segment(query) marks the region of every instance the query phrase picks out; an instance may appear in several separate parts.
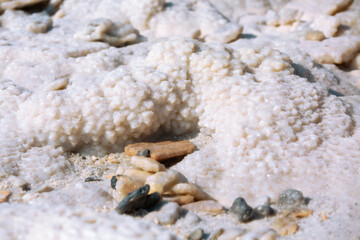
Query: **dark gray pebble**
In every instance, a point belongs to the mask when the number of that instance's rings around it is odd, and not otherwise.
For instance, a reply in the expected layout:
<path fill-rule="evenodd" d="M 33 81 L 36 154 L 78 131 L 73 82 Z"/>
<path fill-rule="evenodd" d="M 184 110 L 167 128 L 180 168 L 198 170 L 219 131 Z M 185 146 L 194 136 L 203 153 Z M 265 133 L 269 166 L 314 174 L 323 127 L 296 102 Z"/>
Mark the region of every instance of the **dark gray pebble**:
<path fill-rule="evenodd" d="M 246 222 L 250 220 L 253 216 L 253 210 L 246 202 L 244 198 L 239 197 L 235 199 L 230 209 L 230 212 L 237 216 L 238 220 L 241 222 Z"/>
<path fill-rule="evenodd" d="M 195 230 L 189 235 L 188 240 L 202 240 L 204 235 L 204 233 L 203 229 L 199 228 Z"/>
<path fill-rule="evenodd" d="M 146 202 L 149 190 L 150 190 L 150 186 L 147 184 L 128 194 L 127 195 L 119 204 L 116 209 L 118 213 L 122 214 L 125 213 L 131 213 L 143 207 Z"/>
<path fill-rule="evenodd" d="M 150 157 L 150 150 L 149 149 L 145 149 L 141 151 L 136 152 L 138 153 L 135 155 L 138 156 Z"/>
<path fill-rule="evenodd" d="M 148 209 L 154 206 L 160 201 L 161 197 L 159 193 L 158 192 L 154 192 L 154 193 L 148 195 L 144 204 L 142 208 L 147 209 Z"/>
<path fill-rule="evenodd" d="M 112 176 L 110 183 L 111 187 L 111 188 L 116 189 L 116 185 L 117 181 L 118 181 L 117 176 Z"/>
<path fill-rule="evenodd" d="M 261 205 L 257 206 L 254 210 L 255 213 L 256 211 L 256 214 L 261 216 L 262 217 L 266 217 L 274 215 L 275 211 L 270 205 Z"/>
<path fill-rule="evenodd" d="M 26 183 L 20 186 L 21 187 L 23 191 L 27 191 L 31 190 L 31 185 L 28 183 Z"/>
<path fill-rule="evenodd" d="M 150 191 L 150 186 L 147 184 L 128 194 L 119 204 L 116 209 L 118 213 L 122 214 L 125 213 L 132 213 L 140 209 L 148 209 L 154 206 L 159 202 L 161 198 L 159 193 L 157 192 L 148 195 L 149 189 Z"/>
<path fill-rule="evenodd" d="M 89 178 L 88 176 L 85 180 L 85 182 L 102 181 L 103 180 L 97 177 L 91 176 Z"/>
<path fill-rule="evenodd" d="M 283 209 L 286 208 L 299 207 L 304 204 L 305 204 L 305 199 L 301 191 L 293 189 L 287 189 L 280 194 L 278 200 L 278 206 Z"/>

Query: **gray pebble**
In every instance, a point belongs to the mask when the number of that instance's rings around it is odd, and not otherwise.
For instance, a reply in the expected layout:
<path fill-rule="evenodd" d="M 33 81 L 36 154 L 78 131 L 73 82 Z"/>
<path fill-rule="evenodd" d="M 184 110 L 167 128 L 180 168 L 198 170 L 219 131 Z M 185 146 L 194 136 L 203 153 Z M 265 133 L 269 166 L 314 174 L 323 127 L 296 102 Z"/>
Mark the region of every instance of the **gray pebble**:
<path fill-rule="evenodd" d="M 305 204 L 305 199 L 301 191 L 293 189 L 287 189 L 280 194 L 278 200 L 278 206 L 283 209 L 286 208 L 296 207 L 300 207 L 301 205 Z"/>
<path fill-rule="evenodd" d="M 195 230 L 189 235 L 188 240 L 202 240 L 204 235 L 204 233 L 203 229 L 199 228 Z"/>
<path fill-rule="evenodd" d="M 254 212 L 255 212 L 262 217 L 272 216 L 275 212 L 273 208 L 269 205 L 261 205 L 257 206 L 254 210 Z"/>
<path fill-rule="evenodd" d="M 85 180 L 85 182 L 102 181 L 103 180 L 99 178 L 94 176 L 89 176 L 91 177 L 87 177 Z"/>
<path fill-rule="evenodd" d="M 145 149 L 141 151 L 136 152 L 138 153 L 135 155 L 138 156 L 150 157 L 150 150 L 149 149 Z"/>
<path fill-rule="evenodd" d="M 114 189 L 116 189 L 117 177 L 118 176 L 112 176 L 110 183 L 111 187 Z"/>
<path fill-rule="evenodd" d="M 253 209 L 246 203 L 245 199 L 239 197 L 235 199 L 230 209 L 230 212 L 237 216 L 238 220 L 241 222 L 245 222 L 250 221 L 253 215 Z"/>
<path fill-rule="evenodd" d="M 155 192 L 153 193 L 148 195 L 145 202 L 143 206 L 144 209 L 146 209 L 150 208 L 154 206 L 160 201 L 161 197 L 159 193 L 160 192 Z"/>
<path fill-rule="evenodd" d="M 143 207 L 146 202 L 149 190 L 150 190 L 150 186 L 147 184 L 128 194 L 119 204 L 116 209 L 117 212 L 121 214 L 126 213 L 131 213 Z"/>

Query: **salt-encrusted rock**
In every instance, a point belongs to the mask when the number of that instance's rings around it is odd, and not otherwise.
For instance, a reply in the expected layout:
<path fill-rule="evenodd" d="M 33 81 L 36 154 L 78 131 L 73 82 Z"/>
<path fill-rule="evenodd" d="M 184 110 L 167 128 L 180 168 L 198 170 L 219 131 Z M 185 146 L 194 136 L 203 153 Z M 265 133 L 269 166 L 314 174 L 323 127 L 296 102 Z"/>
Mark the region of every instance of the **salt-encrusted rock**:
<path fill-rule="evenodd" d="M 324 34 L 327 38 L 335 36 L 335 35 L 338 30 L 338 28 L 340 25 L 341 24 L 340 19 L 333 16 L 329 16 L 324 15 L 317 17 L 310 26 L 313 30 L 320 31 Z"/>
<path fill-rule="evenodd" d="M 139 151 L 143 151 L 147 149 L 150 150 L 150 157 L 155 160 L 162 161 L 171 158 L 186 155 L 192 153 L 195 149 L 195 145 L 188 141 L 163 141 L 165 142 L 149 143 L 139 143 L 131 144 L 125 147 L 125 153 L 134 157 Z"/>
<path fill-rule="evenodd" d="M 230 209 L 230 212 L 234 214 L 238 219 L 241 222 L 245 222 L 250 221 L 253 215 L 253 209 L 246 203 L 245 199 L 239 197 L 235 199 Z"/>
<path fill-rule="evenodd" d="M 50 1 L 48 0 L 2 0 L 0 3 L 0 9 L 15 9 L 32 6 L 36 4 L 43 3 L 47 3 Z"/>
<path fill-rule="evenodd" d="M 165 170 L 165 166 L 157 161 L 151 158 L 139 156 L 133 156 L 131 159 L 131 164 L 132 164 L 136 167 L 147 172 L 154 172 L 152 173 L 163 171 Z"/>
<path fill-rule="evenodd" d="M 77 38 L 86 41 L 102 41 L 108 43 L 113 46 L 117 47 L 136 42 L 138 35 L 139 35 L 136 29 L 135 29 L 129 24 L 115 23 L 108 19 L 104 18 L 95 19 L 88 22 L 83 26 L 85 27 L 75 34 L 75 38 Z"/>
<path fill-rule="evenodd" d="M 220 27 L 212 33 L 210 35 L 206 36 L 206 41 L 213 42 L 222 42 L 227 43 L 235 40 L 241 35 L 243 28 L 243 27 L 238 24 L 234 23 L 228 23 L 223 26 Z"/>
<path fill-rule="evenodd" d="M 280 208 L 288 208 L 299 207 L 304 204 L 305 204 L 305 199 L 301 191 L 293 189 L 288 189 L 284 191 L 279 195 L 278 201 L 277 203 Z"/>
<path fill-rule="evenodd" d="M 197 228 L 197 229 L 190 233 L 189 237 L 186 239 L 191 240 L 202 240 L 204 235 L 204 230 L 200 228 Z"/>
<path fill-rule="evenodd" d="M 8 190 L 0 190 L 0 203 L 7 202 L 11 194 L 12 193 Z"/>
<path fill-rule="evenodd" d="M 357 37 L 348 37 L 343 36 L 339 37 L 335 37 L 323 40 L 324 41 L 306 41 L 301 43 L 302 47 L 314 58 L 319 62 L 322 63 L 337 64 L 346 63 L 352 60 L 360 48 L 360 38 L 356 36 Z"/>
<path fill-rule="evenodd" d="M 161 208 L 157 214 L 157 220 L 160 225 L 165 225 L 174 224 L 180 217 L 181 212 L 181 208 L 177 203 L 171 202 L 167 202 L 169 203 L 164 204 Z"/>
<path fill-rule="evenodd" d="M 22 11 L 8 10 L 1 16 L 1 20 L 2 26 L 11 30 L 24 30 L 29 31 L 35 33 L 44 33 L 48 31 L 51 27 L 52 25 L 52 20 L 47 14 L 43 13 L 37 13 L 29 14 Z"/>
<path fill-rule="evenodd" d="M 187 210 L 197 213 L 202 212 L 214 214 L 219 214 L 224 212 L 224 209 L 222 205 L 215 201 L 211 200 L 203 200 L 205 201 L 200 201 L 184 205 L 182 207 Z"/>

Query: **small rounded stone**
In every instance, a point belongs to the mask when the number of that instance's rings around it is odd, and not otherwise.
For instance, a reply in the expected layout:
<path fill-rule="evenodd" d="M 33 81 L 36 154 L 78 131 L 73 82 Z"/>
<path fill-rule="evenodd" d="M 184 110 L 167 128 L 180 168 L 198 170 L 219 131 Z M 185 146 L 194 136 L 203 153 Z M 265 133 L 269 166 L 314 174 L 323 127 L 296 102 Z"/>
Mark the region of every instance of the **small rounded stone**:
<path fill-rule="evenodd" d="M 305 40 L 316 41 L 321 41 L 325 39 L 325 35 L 322 32 L 318 31 L 311 31 L 307 33 L 305 37 L 307 39 Z"/>
<path fill-rule="evenodd" d="M 110 183 L 110 184 L 113 189 L 116 189 L 116 185 L 117 181 L 118 181 L 117 176 L 112 176 Z"/>
<path fill-rule="evenodd" d="M 238 220 L 241 222 L 246 222 L 250 220 L 253 216 L 253 210 L 246 202 L 244 198 L 239 197 L 235 199 L 230 209 L 230 212 L 237 216 Z"/>
<path fill-rule="evenodd" d="M 258 206 L 253 210 L 261 216 L 264 217 L 270 216 L 274 214 L 275 212 L 273 208 L 272 209 L 270 205 L 260 205 Z"/>
<path fill-rule="evenodd" d="M 204 233 L 203 229 L 199 228 L 195 230 L 189 235 L 188 240 L 199 240 L 203 239 Z"/>
<path fill-rule="evenodd" d="M 299 207 L 305 203 L 305 199 L 301 191 L 293 189 L 287 189 L 280 194 L 278 200 L 278 205 L 281 209 L 282 208 Z"/>

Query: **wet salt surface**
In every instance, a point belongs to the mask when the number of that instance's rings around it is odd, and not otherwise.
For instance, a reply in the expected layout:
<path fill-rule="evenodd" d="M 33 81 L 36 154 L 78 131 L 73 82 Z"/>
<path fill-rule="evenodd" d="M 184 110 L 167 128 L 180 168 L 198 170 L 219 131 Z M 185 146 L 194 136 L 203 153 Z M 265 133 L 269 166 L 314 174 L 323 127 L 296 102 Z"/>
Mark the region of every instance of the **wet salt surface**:
<path fill-rule="evenodd" d="M 273 217 L 242 223 L 229 214 L 198 214 L 200 218 L 183 215 L 172 225 L 159 227 L 151 217 L 143 219 L 121 216 L 114 210 L 118 203 L 109 178 L 122 168 L 131 168 L 129 157 L 121 153 L 126 144 L 146 140 L 190 139 L 198 149 L 171 167 L 181 173 L 191 182 L 196 184 L 225 207 L 229 209 L 235 198 L 241 196 L 253 207 L 263 203 L 264 196 L 269 196 L 273 202 L 284 189 L 300 189 L 310 200 L 307 206 L 314 214 L 297 222 L 300 230 L 286 239 L 352 239 L 360 236 L 358 199 L 360 158 L 359 103 L 359 67 L 356 63 L 360 46 L 359 23 L 359 1 L 331 1 L 324 2 L 320 12 L 317 5 L 290 1 L 247 1 L 237 4 L 227 1 L 174 1 L 144 0 L 135 5 L 130 1 L 66 1 L 51 1 L 42 13 L 8 9 L 1 14 L 0 49 L 0 188 L 12 191 L 8 203 L 1 203 L 0 232 L 4 239 L 81 239 L 86 238 L 161 239 L 184 238 L 199 226 L 210 236 L 217 228 L 224 228 L 223 238 L 229 233 L 226 228 L 248 229 L 247 238 L 270 239 Z M 312 30 L 322 31 L 327 38 L 322 41 L 307 41 L 305 35 Z M 122 47 L 111 47 L 115 43 L 127 43 Z M 90 177 L 103 180 L 85 182 Z"/>

